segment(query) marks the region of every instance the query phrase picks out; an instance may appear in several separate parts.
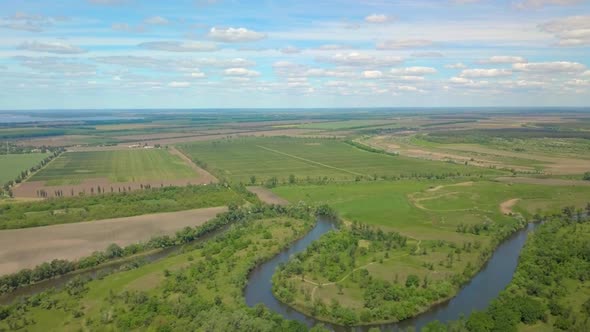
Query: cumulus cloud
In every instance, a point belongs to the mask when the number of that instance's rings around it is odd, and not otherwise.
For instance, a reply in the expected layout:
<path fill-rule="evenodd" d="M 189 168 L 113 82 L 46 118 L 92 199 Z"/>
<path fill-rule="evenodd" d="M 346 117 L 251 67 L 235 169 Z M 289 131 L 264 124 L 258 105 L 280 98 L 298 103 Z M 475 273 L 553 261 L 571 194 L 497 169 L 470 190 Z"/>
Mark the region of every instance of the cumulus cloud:
<path fill-rule="evenodd" d="M 19 45 L 18 49 L 30 51 L 35 52 L 40 52 L 60 54 L 78 54 L 87 52 L 87 51 L 77 46 L 72 45 L 65 42 L 60 41 L 50 42 L 40 42 L 34 41 L 32 42 L 25 42 Z"/>
<path fill-rule="evenodd" d="M 513 74 L 510 70 L 502 69 L 465 69 L 460 73 L 460 77 L 465 78 L 490 78 L 494 77 L 509 76 Z"/>
<path fill-rule="evenodd" d="M 333 63 L 333 64 L 349 66 L 366 66 L 371 67 L 388 66 L 400 64 L 403 60 L 403 58 L 396 56 L 373 56 L 368 54 L 357 52 L 350 52 L 348 53 L 338 53 L 330 57 L 319 57 L 317 60 L 321 62 Z"/>
<path fill-rule="evenodd" d="M 266 34 L 258 32 L 244 28 L 218 28 L 214 27 L 209 30 L 208 37 L 217 41 L 229 43 L 250 42 L 258 41 L 266 38 Z"/>
<path fill-rule="evenodd" d="M 483 64 L 506 64 L 521 63 L 525 63 L 529 61 L 523 57 L 517 56 L 493 56 L 489 58 L 481 61 L 478 61 Z"/>
<path fill-rule="evenodd" d="M 147 18 L 144 21 L 145 24 L 154 25 L 165 25 L 169 24 L 169 21 L 167 19 L 160 16 L 155 16 Z"/>
<path fill-rule="evenodd" d="M 353 49 L 355 48 L 349 45 L 337 44 L 325 44 L 323 45 L 318 46 L 320 47 L 315 48 L 315 50 L 326 51 L 344 50 L 348 50 Z"/>
<path fill-rule="evenodd" d="M 541 30 L 554 35 L 557 40 L 557 45 L 562 46 L 579 46 L 590 45 L 590 15 L 586 15 L 584 16 L 575 16 L 554 20 L 540 25 L 539 27 Z"/>
<path fill-rule="evenodd" d="M 516 7 L 522 9 L 536 9 L 551 5 L 556 6 L 566 6 L 578 4 L 584 1 L 582 0 L 524 0 L 516 2 Z"/>
<path fill-rule="evenodd" d="M 451 64 L 449 64 L 445 65 L 445 68 L 452 69 L 463 69 L 468 67 L 464 64 L 460 62 L 457 63 Z"/>
<path fill-rule="evenodd" d="M 175 88 L 187 88 L 191 86 L 191 84 L 190 82 L 182 81 L 173 81 L 168 84 L 168 87 Z"/>
<path fill-rule="evenodd" d="M 248 77 L 255 77 L 260 75 L 260 73 L 254 70 L 252 70 L 245 68 L 229 68 L 224 70 L 224 74 L 227 76 Z"/>
<path fill-rule="evenodd" d="M 382 72 L 377 70 L 372 70 L 374 71 L 363 71 L 362 76 L 365 78 L 374 79 L 383 77 L 383 73 Z"/>
<path fill-rule="evenodd" d="M 586 70 L 586 66 L 580 63 L 574 62 L 559 61 L 557 62 L 547 62 L 525 63 L 518 63 L 513 65 L 513 70 L 517 71 L 535 73 L 568 73 L 583 72 Z"/>
<path fill-rule="evenodd" d="M 404 49 L 409 48 L 417 48 L 429 46 L 433 44 L 433 42 L 429 40 L 415 39 L 409 39 L 407 40 L 388 40 L 377 43 L 376 48 L 380 50 Z"/>
<path fill-rule="evenodd" d="M 0 28 L 25 31 L 32 32 L 40 32 L 51 26 L 56 22 L 60 20 L 65 20 L 65 18 L 58 18 L 34 14 L 29 14 L 22 12 L 18 12 L 11 16 L 0 18 Z"/>
<path fill-rule="evenodd" d="M 386 23 L 391 21 L 391 19 L 389 16 L 382 14 L 372 14 L 365 17 L 365 22 L 375 24 L 381 24 Z"/>
<path fill-rule="evenodd" d="M 97 69 L 95 65 L 80 61 L 79 59 L 46 56 L 38 57 L 18 56 L 13 58 L 18 61 L 21 66 L 26 67 L 38 72 L 58 74 L 69 76 L 81 76 L 94 75 Z"/>
<path fill-rule="evenodd" d="M 391 70 L 391 74 L 401 76 L 420 76 L 438 73 L 436 69 L 431 67 L 425 67 L 415 66 L 413 67 L 401 68 L 397 69 L 393 69 Z"/>
<path fill-rule="evenodd" d="M 301 50 L 296 47 L 292 46 L 287 46 L 287 47 L 280 49 L 281 53 L 286 54 L 296 54 L 301 52 Z"/>
<path fill-rule="evenodd" d="M 145 42 L 138 45 L 139 47 L 147 49 L 154 50 L 173 52 L 210 52 L 218 50 L 218 46 L 212 43 L 194 42 L 184 43 L 176 41 L 156 41 L 152 42 Z"/>

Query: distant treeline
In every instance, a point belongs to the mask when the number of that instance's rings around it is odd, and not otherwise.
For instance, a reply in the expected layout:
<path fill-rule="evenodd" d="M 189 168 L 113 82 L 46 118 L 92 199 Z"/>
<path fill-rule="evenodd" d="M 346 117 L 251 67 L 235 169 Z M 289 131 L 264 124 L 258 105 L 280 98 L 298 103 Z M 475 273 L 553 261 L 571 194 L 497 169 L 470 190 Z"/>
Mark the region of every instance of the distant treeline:
<path fill-rule="evenodd" d="M 486 143 L 492 138 L 517 139 L 544 138 L 575 138 L 590 139 L 590 132 L 584 131 L 567 131 L 545 128 L 502 128 L 500 129 L 459 130 L 431 132 L 427 135 L 421 135 L 421 138 L 427 140 L 439 143 L 444 143 L 448 144 L 457 143 Z"/>

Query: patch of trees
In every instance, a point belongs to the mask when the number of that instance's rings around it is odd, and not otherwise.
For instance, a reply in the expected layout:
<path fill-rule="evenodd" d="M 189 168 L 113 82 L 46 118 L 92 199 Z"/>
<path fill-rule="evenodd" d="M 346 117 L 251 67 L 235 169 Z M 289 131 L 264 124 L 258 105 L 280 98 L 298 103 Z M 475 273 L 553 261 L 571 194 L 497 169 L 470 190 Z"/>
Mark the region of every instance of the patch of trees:
<path fill-rule="evenodd" d="M 238 220 L 228 232 L 187 249 L 188 261 L 180 269 L 162 271 L 164 278 L 155 292 L 127 290 L 118 292 L 112 291 L 102 297 L 95 305 L 96 311 L 85 311 L 80 300 L 89 290 L 84 281 L 68 285 L 64 291 L 54 295 L 51 291 L 24 299 L 8 307 L 0 307 L 0 327 L 25 328 L 35 323 L 35 315 L 42 310 L 54 310 L 67 313 L 70 325 L 90 330 L 114 329 L 120 330 L 185 331 L 308 331 L 307 327 L 302 323 L 284 320 L 281 316 L 260 305 L 251 308 L 246 306 L 243 300 L 242 290 L 247 280 L 248 273 L 260 262 L 269 258 L 311 226 L 315 211 L 310 207 L 301 205 L 288 208 L 283 207 L 258 205 L 249 210 L 237 209 L 228 213 L 226 217 Z M 302 216 L 308 221 L 300 222 L 291 218 L 279 218 L 266 222 L 256 221 L 271 216 Z M 269 230 L 274 234 L 281 234 L 283 241 L 278 242 L 274 239 L 265 239 L 259 235 L 265 230 Z M 328 331 L 319 325 L 311 331 Z M 48 326 L 42 328 L 61 328 Z"/>
<path fill-rule="evenodd" d="M 579 301 L 571 301 L 585 293 L 580 291 L 580 287 L 588 288 L 586 284 L 590 278 L 590 219 L 588 215 L 590 208 L 590 202 L 586 208 L 586 212 L 581 216 L 570 212 L 576 210 L 572 207 L 564 208 L 561 213 L 537 219 L 546 220 L 529 238 L 520 256 L 517 269 L 511 282 L 498 298 L 494 300 L 486 310 L 472 313 L 468 318 L 446 325 L 435 322 L 431 324 L 432 331 L 517 331 L 519 324 L 531 325 L 541 322 L 553 327 L 556 331 L 586 331 L 590 323 L 590 298 L 583 298 Z"/>
<path fill-rule="evenodd" d="M 256 219 L 283 216 L 304 220 L 312 220 L 314 214 L 329 213 L 329 208 L 321 207 L 316 210 L 310 206 L 301 205 L 286 207 L 275 205 L 268 205 L 256 204 L 247 209 L 231 205 L 229 211 L 220 214 L 203 225 L 194 228 L 186 227 L 178 232 L 173 236 L 154 236 L 148 242 L 132 244 L 122 248 L 116 244 L 111 244 L 103 251 L 98 251 L 89 256 L 80 259 L 76 261 L 58 260 L 41 264 L 32 269 L 24 269 L 16 273 L 0 277 L 0 294 L 8 293 L 20 287 L 26 286 L 44 280 L 63 275 L 76 270 L 91 268 L 115 259 L 132 256 L 149 250 L 169 248 L 188 244 L 204 236 L 218 231 L 232 224 L 243 223 Z"/>
<path fill-rule="evenodd" d="M 242 204 L 244 196 L 249 199 L 253 196 L 243 188 L 238 186 L 230 188 L 217 184 L 213 184 L 205 186 L 195 186 L 152 188 L 147 190 L 121 193 L 108 193 L 98 196 L 66 197 L 51 198 L 43 201 L 7 203 L 0 205 L 0 229 L 8 229 L 34 227 L 48 225 L 139 215 L 160 212 L 167 212 L 232 204 Z"/>

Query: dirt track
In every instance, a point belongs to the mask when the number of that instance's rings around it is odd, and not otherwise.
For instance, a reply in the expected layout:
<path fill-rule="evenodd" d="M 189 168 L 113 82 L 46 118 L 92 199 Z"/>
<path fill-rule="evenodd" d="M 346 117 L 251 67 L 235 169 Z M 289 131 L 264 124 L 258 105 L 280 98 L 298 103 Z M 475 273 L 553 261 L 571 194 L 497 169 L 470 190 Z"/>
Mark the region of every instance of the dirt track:
<path fill-rule="evenodd" d="M 268 204 L 283 205 L 288 205 L 289 201 L 286 200 L 277 195 L 268 189 L 263 187 L 255 186 L 250 186 L 252 187 L 247 187 L 248 190 L 253 193 L 257 195 L 260 200 Z"/>
<path fill-rule="evenodd" d="M 113 243 L 123 246 L 147 240 L 156 235 L 173 234 L 177 231 L 187 226 L 198 226 L 213 218 L 219 213 L 226 211 L 227 207 L 208 208 L 191 210 L 103 220 L 32 228 L 0 231 L 0 275 L 13 273 L 25 268 L 30 268 L 57 258 L 62 259 L 75 260 L 89 255 L 96 251 L 105 249 L 109 245 Z"/>
<path fill-rule="evenodd" d="M 503 214 L 508 215 L 513 214 L 512 207 L 521 200 L 519 198 L 515 198 L 502 202 L 500 205 L 500 209 Z"/>
<path fill-rule="evenodd" d="M 559 179 L 553 178 L 540 178 L 518 177 L 499 177 L 494 180 L 502 182 L 511 183 L 534 184 L 544 185 L 559 186 L 569 186 L 567 185 L 576 186 L 590 186 L 590 181 L 578 180 Z"/>

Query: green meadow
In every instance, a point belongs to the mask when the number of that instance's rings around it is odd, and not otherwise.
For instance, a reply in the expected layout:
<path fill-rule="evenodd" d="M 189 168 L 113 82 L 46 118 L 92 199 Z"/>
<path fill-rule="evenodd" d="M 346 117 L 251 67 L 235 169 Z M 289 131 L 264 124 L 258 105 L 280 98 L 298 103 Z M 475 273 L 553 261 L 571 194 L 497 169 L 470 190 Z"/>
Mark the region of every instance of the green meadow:
<path fill-rule="evenodd" d="M 44 181 L 49 185 L 73 184 L 81 182 L 86 179 L 97 178 L 107 178 L 112 182 L 131 182 L 164 179 L 168 180 L 190 178 L 194 178 L 198 175 L 179 157 L 161 149 L 142 149 L 137 150 L 96 151 L 88 152 L 70 152 L 64 153 L 32 177 L 29 181 Z"/>

